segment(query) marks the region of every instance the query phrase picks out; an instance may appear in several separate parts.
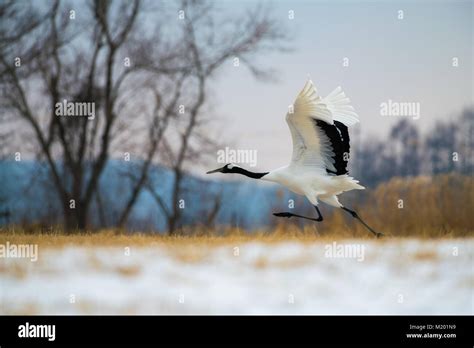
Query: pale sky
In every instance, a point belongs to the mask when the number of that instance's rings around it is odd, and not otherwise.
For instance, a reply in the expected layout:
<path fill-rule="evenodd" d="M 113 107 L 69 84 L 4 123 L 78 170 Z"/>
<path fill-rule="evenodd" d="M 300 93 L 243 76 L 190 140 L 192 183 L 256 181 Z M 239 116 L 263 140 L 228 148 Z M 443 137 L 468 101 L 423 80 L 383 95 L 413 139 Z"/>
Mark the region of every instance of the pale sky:
<path fill-rule="evenodd" d="M 411 121 L 419 126 L 422 132 L 427 132 L 435 120 L 456 116 L 463 108 L 473 105 L 473 39 L 472 35 L 473 15 L 473 1 L 414 1 L 410 2 L 338 1 L 271 1 L 275 15 L 285 21 L 291 34 L 288 44 L 294 49 L 290 52 L 267 55 L 258 61 L 278 71 L 278 81 L 274 83 L 257 82 L 243 67 L 233 67 L 232 62 L 220 72 L 212 88 L 215 99 L 213 103 L 220 131 L 220 140 L 234 148 L 258 150 L 258 169 L 271 169 L 287 164 L 291 156 L 291 138 L 284 118 L 288 107 L 310 76 L 321 95 L 325 96 L 338 86 L 342 87 L 360 116 L 360 137 L 375 135 L 383 137 L 394 123 L 404 117 L 398 116 L 380 116 L 380 104 L 387 101 L 420 103 L 420 119 Z M 221 6 L 231 11 L 236 7 L 253 6 L 256 1 L 225 1 Z M 296 16 L 292 21 L 288 19 L 288 10 L 293 10 Z M 459 67 L 452 67 L 453 57 L 458 57 Z M 343 57 L 349 58 L 349 67 L 343 67 Z M 399 10 L 403 11 L 403 20 L 398 19 Z M 351 132 L 353 143 L 356 133 L 353 128 Z"/>

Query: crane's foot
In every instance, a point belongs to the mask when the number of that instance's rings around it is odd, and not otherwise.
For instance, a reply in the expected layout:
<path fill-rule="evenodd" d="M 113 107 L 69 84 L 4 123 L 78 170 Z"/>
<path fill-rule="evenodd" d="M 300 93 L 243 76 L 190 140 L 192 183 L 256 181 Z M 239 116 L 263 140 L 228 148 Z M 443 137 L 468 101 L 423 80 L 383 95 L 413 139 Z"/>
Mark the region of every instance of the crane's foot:
<path fill-rule="evenodd" d="M 273 215 L 278 217 L 282 217 L 291 218 L 289 217 L 293 216 L 293 214 L 286 212 L 282 212 L 278 213 L 273 213 Z"/>
<path fill-rule="evenodd" d="M 273 213 L 274 216 L 280 217 L 284 217 L 288 218 L 293 217 L 301 218 L 313 221 L 317 221 L 318 222 L 323 220 L 322 216 L 320 216 L 317 218 L 312 218 L 295 214 L 288 212 L 281 212 L 277 213 Z"/>

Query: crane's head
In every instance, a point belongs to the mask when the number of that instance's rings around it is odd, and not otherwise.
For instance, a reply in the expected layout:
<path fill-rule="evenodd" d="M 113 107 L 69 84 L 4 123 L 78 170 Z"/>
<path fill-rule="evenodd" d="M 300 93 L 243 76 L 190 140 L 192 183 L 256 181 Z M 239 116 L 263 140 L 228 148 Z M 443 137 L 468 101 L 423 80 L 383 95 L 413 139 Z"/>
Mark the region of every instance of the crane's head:
<path fill-rule="evenodd" d="M 229 163 L 224 166 L 220 168 L 218 168 L 214 170 L 209 171 L 205 174 L 210 174 L 219 172 L 222 173 L 232 173 L 236 172 L 234 170 L 237 166 L 231 163 Z"/>

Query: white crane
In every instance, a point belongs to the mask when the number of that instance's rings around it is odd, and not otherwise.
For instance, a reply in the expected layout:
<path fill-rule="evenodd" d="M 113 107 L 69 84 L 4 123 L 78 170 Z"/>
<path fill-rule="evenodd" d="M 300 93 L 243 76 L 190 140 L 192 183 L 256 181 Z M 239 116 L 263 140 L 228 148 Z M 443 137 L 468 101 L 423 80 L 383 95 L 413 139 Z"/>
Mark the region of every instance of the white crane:
<path fill-rule="evenodd" d="M 286 118 L 292 136 L 293 148 L 292 158 L 290 164 L 270 172 L 257 173 L 249 171 L 230 163 L 220 168 L 207 172 L 209 174 L 218 172 L 240 174 L 255 179 L 259 179 L 279 183 L 297 194 L 306 196 L 316 210 L 318 217 L 314 218 L 307 217 L 287 212 L 273 213 L 279 217 L 297 217 L 322 222 L 323 218 L 318 207 L 318 200 L 334 207 L 341 208 L 349 213 L 378 238 L 383 235 L 375 231 L 364 222 L 356 212 L 342 205 L 339 201 L 337 196 L 345 191 L 365 189 L 356 180 L 348 175 L 347 166 L 350 151 L 348 127 L 359 122 L 358 116 L 340 86 L 324 98 L 319 95 L 311 80 L 308 80 L 303 89 L 298 95 L 293 105 L 290 106 Z"/>

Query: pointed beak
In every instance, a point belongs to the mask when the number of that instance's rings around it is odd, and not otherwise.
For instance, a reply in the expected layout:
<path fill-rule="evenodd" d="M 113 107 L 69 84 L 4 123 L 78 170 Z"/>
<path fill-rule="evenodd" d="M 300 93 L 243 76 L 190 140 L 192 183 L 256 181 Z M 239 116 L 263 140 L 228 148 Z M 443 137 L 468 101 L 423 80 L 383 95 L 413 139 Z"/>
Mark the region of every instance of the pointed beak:
<path fill-rule="evenodd" d="M 218 172 L 222 172 L 223 168 L 223 167 L 221 168 L 217 168 L 217 169 L 206 172 L 206 174 L 210 174 Z"/>

